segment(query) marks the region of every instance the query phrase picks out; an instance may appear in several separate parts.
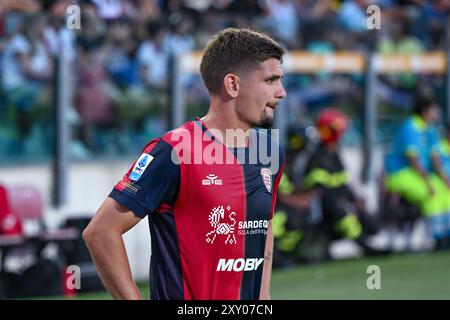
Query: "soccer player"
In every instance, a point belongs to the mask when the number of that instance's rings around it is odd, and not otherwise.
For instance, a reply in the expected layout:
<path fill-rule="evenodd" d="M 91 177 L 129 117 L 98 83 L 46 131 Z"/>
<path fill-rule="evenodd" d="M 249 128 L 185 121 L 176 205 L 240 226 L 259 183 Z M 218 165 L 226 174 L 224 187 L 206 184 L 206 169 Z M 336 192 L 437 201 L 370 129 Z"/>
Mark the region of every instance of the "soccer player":
<path fill-rule="evenodd" d="M 150 270 L 151 299 L 270 299 L 269 292 L 273 241 L 272 220 L 277 188 L 284 164 L 284 153 L 274 139 L 255 127 L 268 128 L 273 124 L 274 110 L 286 94 L 281 81 L 283 77 L 282 58 L 284 51 L 280 45 L 266 35 L 245 29 L 226 29 L 213 37 L 206 46 L 200 66 L 201 75 L 211 97 L 209 111 L 204 117 L 189 122 L 157 139 L 152 140 L 143 150 L 142 154 L 111 192 L 83 233 L 83 237 L 90 251 L 104 285 L 115 299 L 138 299 L 142 298 L 132 278 L 122 235 L 148 215 L 151 236 L 152 254 Z"/>

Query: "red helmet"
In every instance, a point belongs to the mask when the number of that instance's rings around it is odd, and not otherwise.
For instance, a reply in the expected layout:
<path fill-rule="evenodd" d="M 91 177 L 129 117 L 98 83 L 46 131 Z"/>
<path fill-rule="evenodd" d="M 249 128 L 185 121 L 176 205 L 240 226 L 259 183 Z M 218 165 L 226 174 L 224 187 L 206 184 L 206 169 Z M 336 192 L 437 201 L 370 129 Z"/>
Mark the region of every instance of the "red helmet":
<path fill-rule="evenodd" d="M 338 142 L 342 135 L 348 127 L 349 121 L 345 114 L 339 110 L 335 108 L 327 108 L 319 113 L 316 119 L 316 125 L 319 136 L 322 142 L 326 144 Z"/>

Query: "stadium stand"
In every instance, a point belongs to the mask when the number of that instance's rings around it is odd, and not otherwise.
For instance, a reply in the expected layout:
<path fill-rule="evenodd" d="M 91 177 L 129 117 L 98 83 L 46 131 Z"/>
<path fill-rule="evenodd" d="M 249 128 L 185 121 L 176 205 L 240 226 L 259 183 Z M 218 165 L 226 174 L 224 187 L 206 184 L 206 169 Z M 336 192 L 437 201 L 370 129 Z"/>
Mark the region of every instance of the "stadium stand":
<path fill-rule="evenodd" d="M 146 142 L 169 129 L 170 58 L 176 55 L 194 52 L 205 45 L 211 34 L 226 27 L 246 27 L 267 32 L 283 44 L 293 59 L 286 59 L 285 64 L 292 67 L 293 72 L 286 72 L 285 83 L 288 94 L 284 108 L 287 120 L 286 126 L 295 126 L 312 119 L 325 107 L 337 104 L 353 121 L 343 139 L 343 148 L 359 151 L 367 147 L 367 133 L 364 128 L 368 106 L 366 96 L 369 81 L 367 71 L 371 60 L 375 72 L 371 95 L 375 97 L 376 132 L 371 142 L 383 153 L 391 143 L 395 130 L 411 109 L 414 95 L 418 88 L 429 87 L 434 93 L 443 110 L 442 120 L 449 117 L 443 109 L 448 105 L 448 78 L 449 1 L 366 0 L 230 0 L 220 1 L 148 0 L 144 1 L 118 0 L 111 2 L 103 0 L 2 0 L 0 6 L 0 168 L 48 165 L 52 156 L 55 135 L 53 90 L 57 90 L 55 62 L 58 57 L 65 56 L 72 77 L 66 80 L 71 91 L 67 119 L 71 131 L 69 153 L 73 164 L 101 161 L 114 162 L 136 156 Z M 67 219 L 63 228 L 47 230 L 44 221 L 48 201 L 44 201 L 41 190 L 29 185 L 0 186 L 0 250 L 2 255 L 1 276 L 4 297 L 61 293 L 61 278 L 48 278 L 49 283 L 54 283 L 53 289 L 43 292 L 27 286 L 42 275 L 55 273 L 59 275 L 64 264 L 76 264 L 84 267 L 83 290 L 100 288 L 99 278 L 92 270 L 92 262 L 79 235 L 87 223 L 84 218 Z M 419 214 L 395 194 L 387 193 L 380 177 L 374 202 L 386 227 L 405 234 L 408 244 Z M 182 74 L 180 78 L 185 93 L 183 97 L 187 118 L 202 114 L 208 106 L 208 97 L 198 74 Z M 305 261 L 322 261 L 321 239 L 317 240 L 311 235 L 318 234 L 317 210 L 305 210 L 298 223 L 305 230 L 301 250 Z M 363 23 L 369 1 L 381 7 L 382 29 L 368 30 Z M 60 252 L 56 262 L 46 260 L 35 269 L 30 269 L 47 244 L 56 244 Z M 69 5 L 79 5 L 82 17 L 80 29 L 70 30 L 66 24 L 66 10 Z M 9 255 L 13 267 L 30 271 L 25 278 L 14 273 L 4 274 Z M 383 166 L 377 162 L 377 173 L 382 177 Z M 423 66 L 431 72 L 417 72 Z M 298 58 L 304 59 L 302 64 L 294 63 Z"/>

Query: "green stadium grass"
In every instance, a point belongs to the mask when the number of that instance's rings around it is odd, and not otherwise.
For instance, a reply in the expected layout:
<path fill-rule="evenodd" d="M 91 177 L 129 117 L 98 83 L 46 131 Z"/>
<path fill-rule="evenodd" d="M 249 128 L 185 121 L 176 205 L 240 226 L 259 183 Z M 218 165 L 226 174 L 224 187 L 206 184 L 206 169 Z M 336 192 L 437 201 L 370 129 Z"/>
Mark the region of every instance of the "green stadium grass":
<path fill-rule="evenodd" d="M 302 265 L 288 269 L 275 270 L 272 277 L 272 299 L 381 299 L 450 299 L 450 251 L 445 252 L 408 255 L 396 255 L 385 257 L 378 257 L 344 260 L 314 265 Z M 366 268 L 371 265 L 378 265 L 381 270 L 381 289 L 369 290 L 366 285 L 369 275 Z M 111 299 L 110 295 L 105 292 L 81 294 L 67 299 Z M 149 300 L 149 292 L 147 284 L 140 284 L 139 288 L 144 298 Z"/>

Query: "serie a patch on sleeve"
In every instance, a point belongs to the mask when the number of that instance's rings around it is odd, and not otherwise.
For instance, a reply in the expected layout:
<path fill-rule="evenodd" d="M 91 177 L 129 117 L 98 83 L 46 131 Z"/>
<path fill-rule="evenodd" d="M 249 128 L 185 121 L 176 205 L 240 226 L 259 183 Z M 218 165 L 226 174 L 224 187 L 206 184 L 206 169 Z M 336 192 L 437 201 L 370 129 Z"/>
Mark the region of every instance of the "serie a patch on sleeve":
<path fill-rule="evenodd" d="M 134 181 L 138 181 L 144 172 L 147 167 L 152 161 L 155 158 L 149 154 L 143 153 L 139 158 L 129 176 L 130 179 Z"/>

